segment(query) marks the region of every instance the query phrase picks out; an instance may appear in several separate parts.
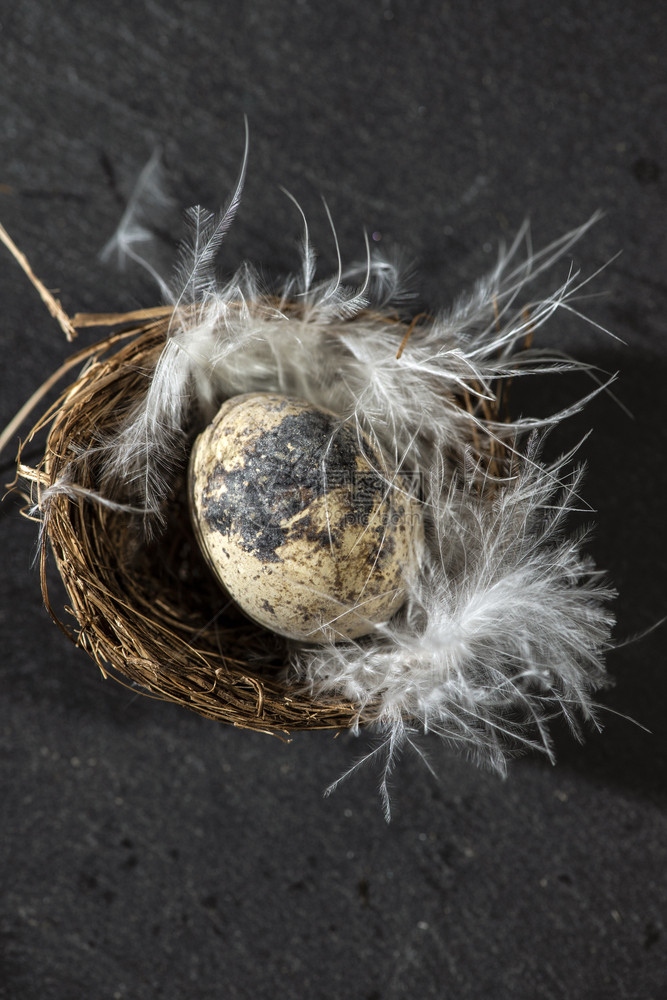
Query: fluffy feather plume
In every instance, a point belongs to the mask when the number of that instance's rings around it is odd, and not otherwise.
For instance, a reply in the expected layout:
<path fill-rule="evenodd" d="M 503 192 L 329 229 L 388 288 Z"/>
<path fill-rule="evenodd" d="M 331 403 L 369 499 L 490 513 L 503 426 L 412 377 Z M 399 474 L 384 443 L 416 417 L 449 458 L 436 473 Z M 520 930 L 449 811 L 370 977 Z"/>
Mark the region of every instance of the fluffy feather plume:
<path fill-rule="evenodd" d="M 583 280 L 568 267 L 551 296 L 533 299 L 528 292 L 531 281 L 560 262 L 596 218 L 535 254 L 524 226 L 511 246 L 501 251 L 495 268 L 446 313 L 407 324 L 391 306 L 404 294 L 400 269 L 366 249 L 365 264 L 345 270 L 341 261 L 332 279 L 315 280 L 315 256 L 305 219 L 301 269 L 280 288 L 266 289 L 253 269 L 245 264 L 225 284 L 216 281 L 214 257 L 240 203 L 247 158 L 247 142 L 241 173 L 227 208 L 217 217 L 198 207 L 188 214 L 189 232 L 167 295 L 174 308 L 169 337 L 153 371 L 147 373 L 146 391 L 113 439 L 98 443 L 102 495 L 114 503 L 120 498 L 144 512 L 149 530 L 159 524 L 175 466 L 183 465 L 191 434 L 210 420 L 225 399 L 244 392 L 269 391 L 299 397 L 335 413 L 380 446 L 387 459 L 388 478 L 399 472 L 417 473 L 428 538 L 423 565 L 401 612 L 357 642 L 291 646 L 291 682 L 306 688 L 315 699 L 340 694 L 358 706 L 359 724 L 372 720 L 382 734 L 387 758 L 382 789 L 397 750 L 416 731 L 433 732 L 502 772 L 507 756 L 525 745 L 551 752 L 546 723 L 563 712 L 577 733 L 579 718 L 593 718 L 593 692 L 604 680 L 603 657 L 614 621 L 606 606 L 612 594 L 581 551 L 581 537 L 567 538 L 563 522 L 576 501 L 582 472 L 572 468 L 572 454 L 547 467 L 539 458 L 539 436 L 585 404 L 585 399 L 547 418 L 501 422 L 491 410 L 500 384 L 525 375 L 584 368 L 556 352 L 526 346 L 557 311 L 574 311 Z M 76 462 L 60 489 L 72 491 Z M 488 460 L 497 450 L 512 459 L 498 464 Z"/>
<path fill-rule="evenodd" d="M 614 620 L 604 604 L 614 595 L 579 549 L 583 536 L 567 537 L 563 523 L 576 501 L 582 469 L 565 472 L 570 455 L 548 469 L 538 462 L 534 440 L 515 473 L 497 490 L 491 503 L 480 492 L 474 471 L 460 474 L 443 489 L 439 479 L 429 489 L 434 536 L 422 572 L 399 615 L 376 629 L 372 639 L 317 648 L 294 658 L 298 675 L 305 677 L 314 698 L 338 692 L 358 706 L 359 722 L 372 718 L 382 737 L 378 751 L 386 754 L 381 790 L 388 816 L 387 780 L 396 751 L 417 732 L 434 732 L 481 763 L 505 773 L 507 756 L 523 749 L 539 749 L 553 759 L 547 722 L 562 713 L 577 736 L 580 732 L 580 718 L 594 722 L 592 695 L 604 682 L 603 656 Z"/>
<path fill-rule="evenodd" d="M 119 268 L 124 268 L 128 261 L 138 264 L 146 270 L 157 283 L 163 295 L 167 293 L 168 288 L 160 273 L 158 266 L 150 258 L 155 242 L 157 227 L 167 224 L 176 207 L 176 203 L 167 191 L 160 149 L 156 148 L 138 177 L 120 222 L 112 236 L 101 251 L 100 256 L 103 261 L 115 260 Z"/>

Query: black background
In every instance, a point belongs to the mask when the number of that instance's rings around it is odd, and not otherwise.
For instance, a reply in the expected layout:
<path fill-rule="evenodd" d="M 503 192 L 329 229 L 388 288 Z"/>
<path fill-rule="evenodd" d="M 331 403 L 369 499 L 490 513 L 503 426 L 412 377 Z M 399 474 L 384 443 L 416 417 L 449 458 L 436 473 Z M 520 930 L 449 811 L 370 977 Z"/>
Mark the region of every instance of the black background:
<path fill-rule="evenodd" d="M 372 767 L 353 777 L 328 799 L 321 793 L 369 744 L 345 735 L 303 734 L 290 743 L 225 727 L 103 681 L 93 664 L 68 644 L 42 610 L 33 558 L 36 534 L 11 498 L 0 508 L 2 667 L 2 882 L 0 996 L 9 1000 L 283 998 L 565 998 L 655 1000 L 666 995 L 665 625 L 608 657 L 616 687 L 602 695 L 604 729 L 580 746 L 556 728 L 557 767 L 531 756 L 513 763 L 505 782 L 427 741 L 436 781 L 414 754 L 403 757 L 392 784 L 393 821 L 385 825 Z M 591 550 L 618 587 L 618 642 L 651 628 L 666 613 L 665 474 L 665 27 L 658 2 L 371 2 L 296 0 L 53 3 L 25 0 L 0 13 L 0 219 L 69 312 L 116 310 L 158 304 L 157 293 L 143 274 L 121 275 L 98 260 L 140 169 L 159 144 L 178 203 L 222 204 L 236 176 L 243 149 L 243 114 L 248 114 L 252 141 L 244 202 L 221 259 L 228 271 L 246 256 L 273 275 L 296 266 L 300 221 L 280 185 L 299 197 L 326 269 L 335 259 L 320 195 L 329 203 L 346 261 L 362 257 L 364 227 L 415 262 L 418 303 L 443 307 L 495 261 L 496 248 L 529 216 L 538 248 L 601 209 L 606 215 L 575 249 L 575 264 L 590 274 L 621 252 L 588 289 L 605 293 L 581 306 L 621 341 L 563 314 L 543 338 L 619 376 L 615 399 L 603 394 L 562 434 L 565 445 L 594 428 L 581 453 L 589 465 L 586 496 L 598 513 Z M 13 259 L 1 252 L 0 427 L 71 350 Z M 573 400 L 583 386 L 565 375 L 525 389 L 515 405 L 547 411 Z M 3 483 L 12 478 L 13 445 L 2 457 Z"/>

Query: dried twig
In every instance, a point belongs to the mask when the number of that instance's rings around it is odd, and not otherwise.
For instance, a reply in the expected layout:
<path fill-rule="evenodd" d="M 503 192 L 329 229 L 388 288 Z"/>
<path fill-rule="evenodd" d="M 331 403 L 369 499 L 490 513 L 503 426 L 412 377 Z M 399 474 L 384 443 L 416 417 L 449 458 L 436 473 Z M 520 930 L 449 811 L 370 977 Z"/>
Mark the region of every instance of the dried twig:
<path fill-rule="evenodd" d="M 77 336 L 76 329 L 61 304 L 34 273 L 26 257 L 18 248 L 4 227 L 0 223 L 0 239 L 10 251 L 22 268 L 46 305 L 50 313 L 58 322 L 68 341 L 72 342 Z"/>

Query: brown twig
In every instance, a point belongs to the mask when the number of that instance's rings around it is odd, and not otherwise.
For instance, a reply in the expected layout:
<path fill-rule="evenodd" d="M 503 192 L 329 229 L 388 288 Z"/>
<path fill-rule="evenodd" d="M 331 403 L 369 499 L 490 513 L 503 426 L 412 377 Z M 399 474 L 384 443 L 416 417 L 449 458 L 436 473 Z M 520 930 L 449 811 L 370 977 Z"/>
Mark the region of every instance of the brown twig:
<path fill-rule="evenodd" d="M 428 314 L 423 312 L 416 315 L 412 320 L 400 344 L 396 354 L 396 360 L 400 359 L 414 330 L 421 319 L 427 318 Z"/>
<path fill-rule="evenodd" d="M 46 305 L 50 313 L 58 322 L 68 341 L 72 342 L 76 338 L 77 333 L 70 319 L 60 303 L 34 273 L 26 257 L 18 248 L 4 227 L 0 223 L 0 239 L 9 250 L 22 268 Z"/>

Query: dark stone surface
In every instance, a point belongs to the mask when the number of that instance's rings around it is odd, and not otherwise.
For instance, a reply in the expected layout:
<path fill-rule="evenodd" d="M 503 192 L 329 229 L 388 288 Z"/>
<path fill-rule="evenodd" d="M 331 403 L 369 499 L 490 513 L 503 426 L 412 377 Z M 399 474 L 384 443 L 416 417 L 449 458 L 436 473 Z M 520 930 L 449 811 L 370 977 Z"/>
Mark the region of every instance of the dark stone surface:
<path fill-rule="evenodd" d="M 42 607 L 32 559 L 36 533 L 10 498 L 0 509 L 2 668 L 2 872 L 0 996 L 9 1000 L 285 998 L 567 1000 L 659 1000 L 666 991 L 667 771 L 665 626 L 619 648 L 608 657 L 616 687 L 602 696 L 604 731 L 578 745 L 556 725 L 557 768 L 531 756 L 514 763 L 505 783 L 425 740 L 437 781 L 414 754 L 406 754 L 393 778 L 393 822 L 384 824 L 372 764 L 324 799 L 321 791 L 369 747 L 364 739 L 308 733 L 289 743 L 220 726 L 111 684 L 53 628 Z M 345 261 L 363 257 L 363 227 L 415 261 L 417 303 L 432 309 L 449 302 L 494 261 L 495 249 L 530 214 L 537 247 L 601 209 L 606 213 L 573 254 L 586 275 L 607 264 L 581 309 L 621 340 L 563 314 L 555 319 L 547 341 L 619 376 L 614 398 L 603 393 L 551 443 L 567 447 L 592 426 L 580 455 L 589 463 L 586 499 L 597 512 L 592 552 L 618 586 L 618 639 L 649 631 L 665 613 L 665 308 L 665 23 L 658 2 L 452 4 L 403 0 L 217 3 L 211 0 L 61 5 L 23 0 L 0 13 L 3 72 L 0 87 L 0 218 L 49 288 L 57 288 L 67 311 L 113 311 L 157 304 L 157 295 L 144 274 L 115 274 L 95 256 L 113 231 L 134 178 L 159 143 L 178 203 L 222 204 L 236 175 L 243 148 L 243 114 L 250 116 L 251 152 L 245 199 L 220 261 L 228 271 L 247 256 L 273 275 L 296 265 L 300 223 L 280 184 L 299 197 L 327 268 L 336 261 L 319 195 L 328 199 Z M 15 263 L 2 253 L 0 426 L 71 351 Z M 514 407 L 531 414 L 567 404 L 591 383 L 564 376 L 516 391 Z M 3 483 L 12 478 L 11 453 L 3 454 Z"/>

